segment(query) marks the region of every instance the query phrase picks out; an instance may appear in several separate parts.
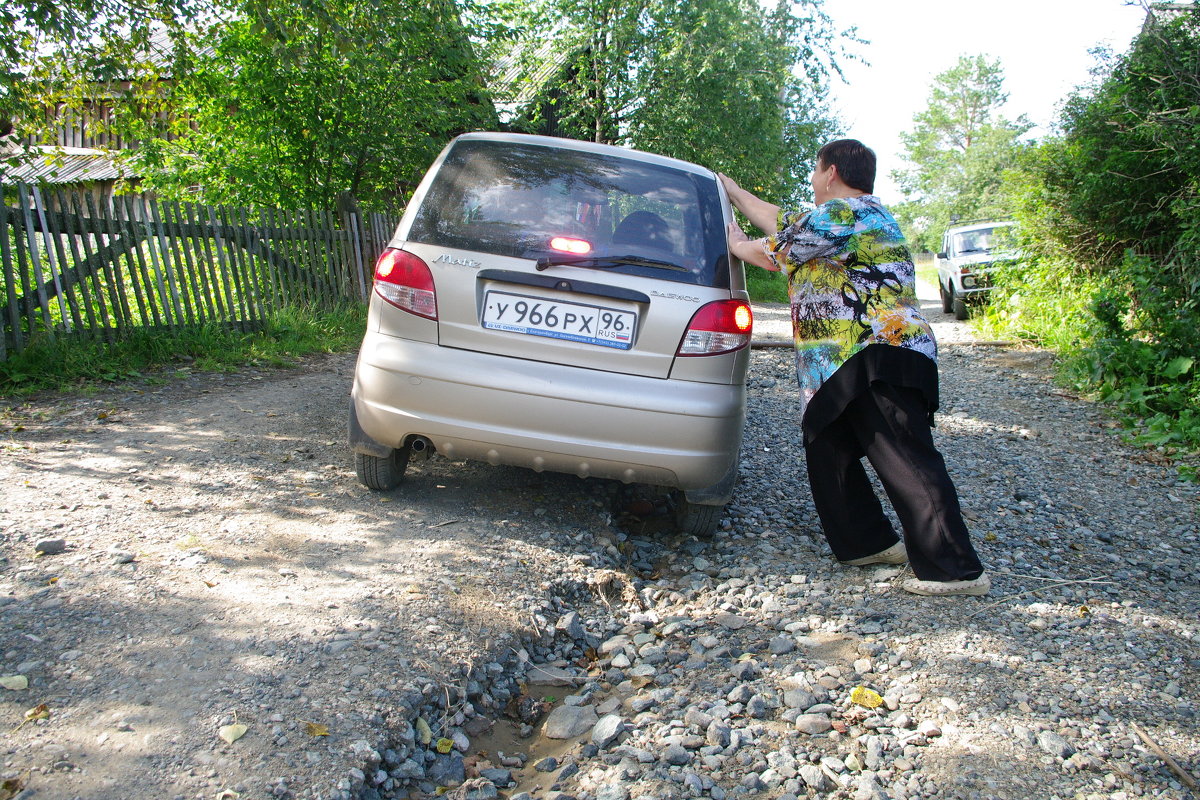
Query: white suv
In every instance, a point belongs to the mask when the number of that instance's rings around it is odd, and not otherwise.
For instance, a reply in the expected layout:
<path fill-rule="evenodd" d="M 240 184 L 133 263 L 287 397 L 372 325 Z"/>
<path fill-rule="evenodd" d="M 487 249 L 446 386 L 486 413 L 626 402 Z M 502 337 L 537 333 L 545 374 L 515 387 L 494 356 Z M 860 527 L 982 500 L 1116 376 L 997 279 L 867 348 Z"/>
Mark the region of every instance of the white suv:
<path fill-rule="evenodd" d="M 966 320 L 970 313 L 969 304 L 983 299 L 992 287 L 988 272 L 998 262 L 1011 260 L 1016 256 L 1010 240 L 1014 223 L 989 221 L 953 226 L 946 231 L 936 262 L 940 295 L 943 312 L 953 313 L 956 319 Z"/>

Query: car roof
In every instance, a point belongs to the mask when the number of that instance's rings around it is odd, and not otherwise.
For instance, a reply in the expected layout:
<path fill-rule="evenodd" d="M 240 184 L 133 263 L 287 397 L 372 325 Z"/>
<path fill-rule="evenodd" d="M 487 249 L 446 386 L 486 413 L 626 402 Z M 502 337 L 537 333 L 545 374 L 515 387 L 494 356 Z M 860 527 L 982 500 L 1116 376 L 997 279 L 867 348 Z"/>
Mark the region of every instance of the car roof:
<path fill-rule="evenodd" d="M 454 141 L 487 141 L 506 142 L 588 152 L 630 159 L 678 169 L 716 179 L 715 173 L 708 168 L 686 161 L 624 147 L 558 137 L 496 132 L 473 132 L 458 136 Z"/>
<path fill-rule="evenodd" d="M 999 227 L 1005 227 L 1014 225 L 1015 223 L 1011 221 L 996 221 L 992 222 L 981 222 L 958 226 L 952 226 L 948 228 L 948 233 L 958 233 L 984 229 L 989 229 Z"/>

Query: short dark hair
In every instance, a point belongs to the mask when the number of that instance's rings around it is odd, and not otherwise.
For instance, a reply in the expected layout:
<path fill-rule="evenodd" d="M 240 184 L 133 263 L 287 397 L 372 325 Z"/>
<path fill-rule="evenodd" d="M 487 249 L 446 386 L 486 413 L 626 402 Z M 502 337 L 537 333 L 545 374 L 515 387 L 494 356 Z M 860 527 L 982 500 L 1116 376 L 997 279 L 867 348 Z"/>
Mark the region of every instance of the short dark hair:
<path fill-rule="evenodd" d="M 843 182 L 848 186 L 873 195 L 876 172 L 876 154 L 856 139 L 841 139 L 829 142 L 821 147 L 817 155 L 818 166 L 836 166 L 838 174 Z"/>

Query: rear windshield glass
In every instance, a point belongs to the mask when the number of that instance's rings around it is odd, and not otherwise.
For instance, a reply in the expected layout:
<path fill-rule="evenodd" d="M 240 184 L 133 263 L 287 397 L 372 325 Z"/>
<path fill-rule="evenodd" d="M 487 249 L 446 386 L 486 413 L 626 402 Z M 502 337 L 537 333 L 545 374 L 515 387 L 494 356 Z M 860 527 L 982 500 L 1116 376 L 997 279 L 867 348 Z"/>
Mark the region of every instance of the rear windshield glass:
<path fill-rule="evenodd" d="M 586 243 L 589 258 L 632 256 L 668 263 L 678 269 L 636 265 L 614 266 L 611 270 L 678 282 L 728 287 L 726 240 L 715 180 L 680 170 L 612 156 L 542 146 L 491 141 L 460 141 L 453 146 L 428 192 L 408 236 L 413 241 L 494 254 L 535 259 L 564 256 L 549 243 L 559 237 Z"/>

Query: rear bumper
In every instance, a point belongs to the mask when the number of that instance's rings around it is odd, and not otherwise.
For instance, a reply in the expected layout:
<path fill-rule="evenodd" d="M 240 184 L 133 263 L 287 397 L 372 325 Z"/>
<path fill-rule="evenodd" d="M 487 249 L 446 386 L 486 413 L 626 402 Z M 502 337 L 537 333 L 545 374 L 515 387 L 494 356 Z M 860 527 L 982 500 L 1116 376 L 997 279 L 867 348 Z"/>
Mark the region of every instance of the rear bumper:
<path fill-rule="evenodd" d="M 427 436 L 442 456 L 619 480 L 693 490 L 709 489 L 722 483 L 736 462 L 744 425 L 745 385 L 724 385 L 631 376 L 466 351 L 369 332 L 360 353 L 352 394 L 352 412 L 363 435 L 385 447 L 400 447 L 410 435 Z M 378 454 L 362 439 L 351 444 L 360 452 Z"/>

